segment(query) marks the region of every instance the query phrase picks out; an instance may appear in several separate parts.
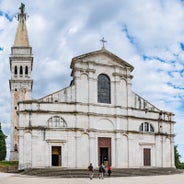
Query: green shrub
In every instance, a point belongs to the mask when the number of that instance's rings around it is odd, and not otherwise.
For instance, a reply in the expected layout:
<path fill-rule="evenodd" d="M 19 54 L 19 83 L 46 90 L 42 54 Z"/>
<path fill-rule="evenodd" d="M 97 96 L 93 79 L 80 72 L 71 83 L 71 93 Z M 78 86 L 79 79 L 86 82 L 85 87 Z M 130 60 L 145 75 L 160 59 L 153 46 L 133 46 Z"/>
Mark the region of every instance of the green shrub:
<path fill-rule="evenodd" d="M 0 161 L 0 166 L 11 166 L 18 165 L 18 162 L 16 161 Z"/>
<path fill-rule="evenodd" d="M 179 169 L 184 169 L 184 163 L 180 163 L 177 167 Z"/>
<path fill-rule="evenodd" d="M 5 135 L 4 134 L 2 130 L 1 129 L 1 122 L 0 124 L 0 161 L 5 160 L 6 156 L 6 141 L 5 140 L 7 136 Z"/>

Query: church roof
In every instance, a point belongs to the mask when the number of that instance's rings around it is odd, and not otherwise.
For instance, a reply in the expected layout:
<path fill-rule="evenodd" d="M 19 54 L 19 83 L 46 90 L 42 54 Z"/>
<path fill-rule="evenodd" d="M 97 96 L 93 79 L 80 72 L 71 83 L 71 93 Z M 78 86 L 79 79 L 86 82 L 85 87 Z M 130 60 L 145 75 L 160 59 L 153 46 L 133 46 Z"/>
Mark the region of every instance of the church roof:
<path fill-rule="evenodd" d="M 27 16 L 25 12 L 24 13 L 25 9 L 25 5 L 23 4 L 22 3 L 20 8 L 18 8 L 22 11 L 18 14 L 18 19 L 19 23 L 18 25 L 16 34 L 14 44 L 15 48 L 16 46 L 21 47 L 27 47 L 31 46 L 29 44 L 28 34 L 27 31 L 26 22 Z"/>
<path fill-rule="evenodd" d="M 114 60 L 120 64 L 125 66 L 129 68 L 131 69 L 129 70 L 133 71 L 134 67 L 133 66 L 122 59 L 109 51 L 103 47 L 102 48 L 102 49 L 95 51 L 84 54 L 78 56 L 73 58 L 71 63 L 71 67 L 70 65 L 71 69 L 72 67 L 77 60 L 83 59 L 90 56 L 93 56 L 101 54 L 105 54 L 112 58 L 114 59 L 112 60 Z"/>

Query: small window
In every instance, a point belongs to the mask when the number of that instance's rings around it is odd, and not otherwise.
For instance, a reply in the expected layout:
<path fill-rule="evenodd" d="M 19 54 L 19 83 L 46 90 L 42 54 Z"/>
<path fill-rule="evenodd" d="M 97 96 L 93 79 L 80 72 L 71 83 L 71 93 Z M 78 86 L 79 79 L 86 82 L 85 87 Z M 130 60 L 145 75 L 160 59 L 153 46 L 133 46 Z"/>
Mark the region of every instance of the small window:
<path fill-rule="evenodd" d="M 17 66 L 15 66 L 14 70 L 14 74 L 17 75 Z"/>
<path fill-rule="evenodd" d="M 16 143 L 14 146 L 14 151 L 18 151 L 18 147 Z"/>
<path fill-rule="evenodd" d="M 28 66 L 26 66 L 25 69 L 25 75 L 28 75 Z"/>
<path fill-rule="evenodd" d="M 23 75 L 23 68 L 24 67 L 20 66 L 20 75 Z"/>
<path fill-rule="evenodd" d="M 139 127 L 139 131 L 144 132 L 154 132 L 154 128 L 153 127 L 150 123 L 146 122 L 142 123 Z"/>

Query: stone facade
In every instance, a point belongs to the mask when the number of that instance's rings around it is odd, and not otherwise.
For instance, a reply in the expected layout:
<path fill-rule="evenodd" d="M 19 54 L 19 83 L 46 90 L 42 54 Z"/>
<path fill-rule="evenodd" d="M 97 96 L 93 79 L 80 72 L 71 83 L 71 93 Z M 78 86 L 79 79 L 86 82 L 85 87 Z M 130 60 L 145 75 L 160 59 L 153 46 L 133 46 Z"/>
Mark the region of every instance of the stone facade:
<path fill-rule="evenodd" d="M 138 95 L 131 90 L 132 66 L 107 50 L 103 48 L 101 50 L 89 53 L 73 58 L 71 64 L 71 74 L 73 78 L 69 87 L 56 92 L 37 100 L 23 101 L 19 103 L 18 113 L 19 119 L 19 169 L 30 167 L 46 167 L 57 166 L 71 168 L 85 168 L 91 162 L 96 168 L 102 161 L 106 164 L 110 164 L 115 168 L 152 167 L 174 167 L 174 127 L 173 114 L 169 112 L 165 112 L 160 110 Z M 110 101 L 104 102 L 104 93 Z M 108 85 L 109 93 L 108 93 L 104 84 Z M 107 84 L 103 77 L 108 80 Z"/>

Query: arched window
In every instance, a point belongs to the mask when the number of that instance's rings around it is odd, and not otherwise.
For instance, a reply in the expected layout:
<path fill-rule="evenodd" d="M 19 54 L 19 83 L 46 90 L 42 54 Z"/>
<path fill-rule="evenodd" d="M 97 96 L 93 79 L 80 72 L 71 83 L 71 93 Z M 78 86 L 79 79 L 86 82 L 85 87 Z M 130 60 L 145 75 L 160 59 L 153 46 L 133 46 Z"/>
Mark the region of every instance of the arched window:
<path fill-rule="evenodd" d="M 23 75 L 23 68 L 24 67 L 20 66 L 20 75 Z"/>
<path fill-rule="evenodd" d="M 28 66 L 26 66 L 25 69 L 25 75 L 28 75 Z"/>
<path fill-rule="evenodd" d="M 110 80 L 108 76 L 104 74 L 100 74 L 98 77 L 98 102 L 101 103 L 111 103 L 111 95 Z"/>
<path fill-rule="evenodd" d="M 66 128 L 67 126 L 66 122 L 64 121 L 65 120 L 58 116 L 54 116 L 50 118 L 49 118 L 48 122 L 47 120 L 48 126 L 50 128 Z"/>
<path fill-rule="evenodd" d="M 154 128 L 153 127 L 150 123 L 146 122 L 142 123 L 139 127 L 139 131 L 146 132 L 154 132 Z"/>
<path fill-rule="evenodd" d="M 14 70 L 14 74 L 17 75 L 17 66 L 15 66 Z"/>

